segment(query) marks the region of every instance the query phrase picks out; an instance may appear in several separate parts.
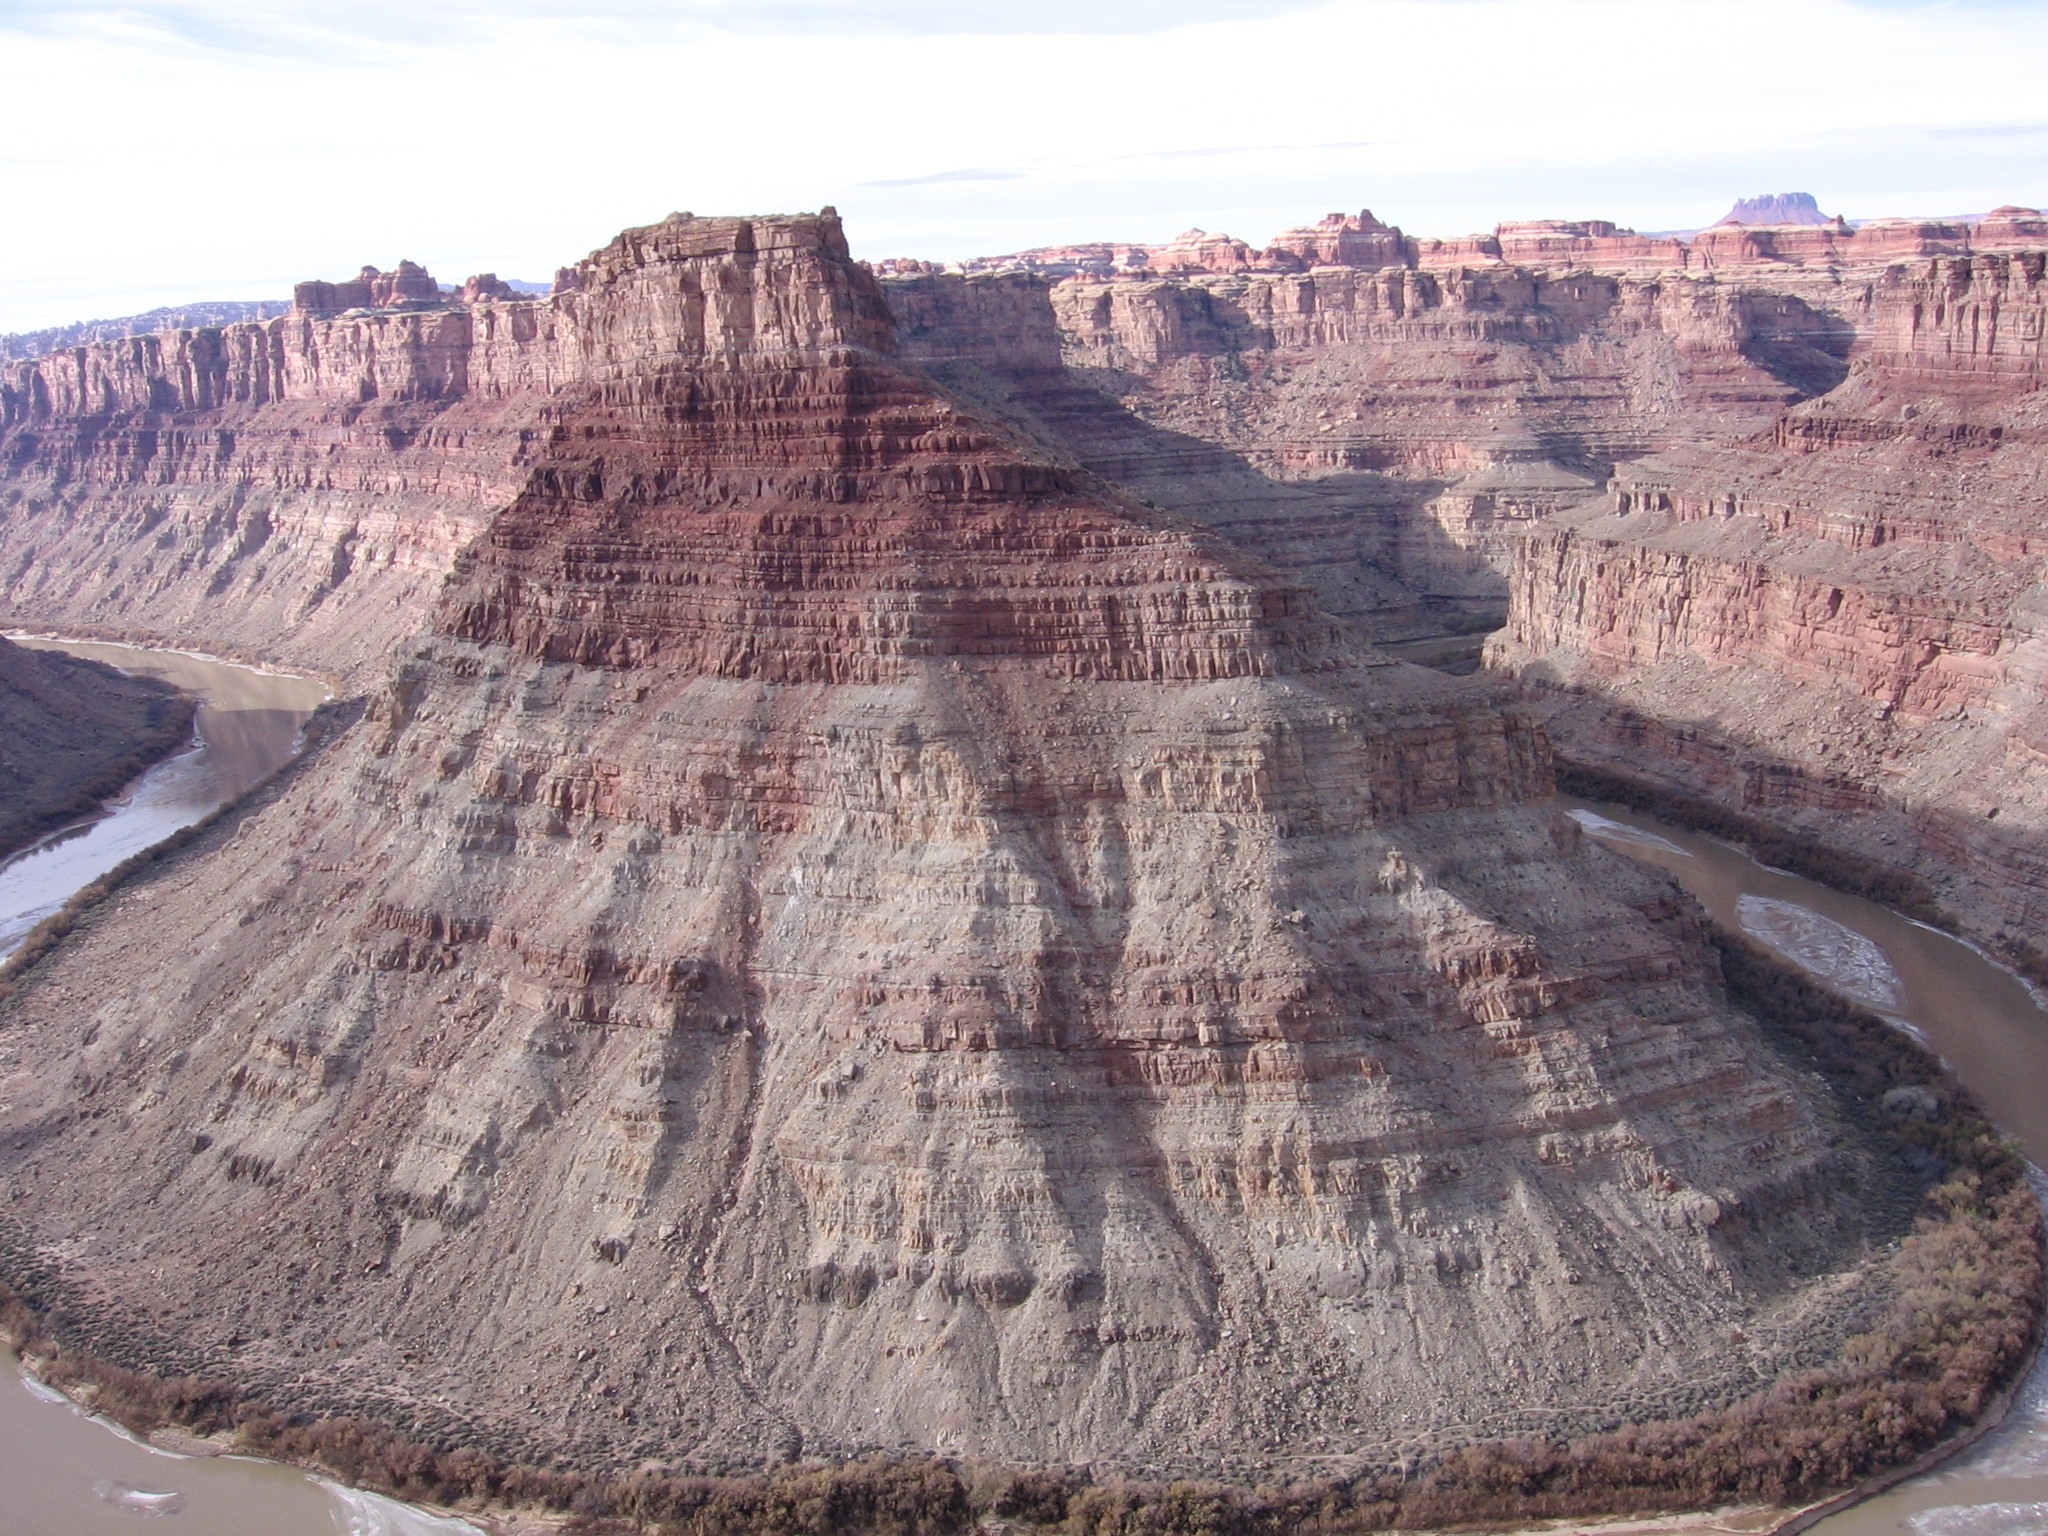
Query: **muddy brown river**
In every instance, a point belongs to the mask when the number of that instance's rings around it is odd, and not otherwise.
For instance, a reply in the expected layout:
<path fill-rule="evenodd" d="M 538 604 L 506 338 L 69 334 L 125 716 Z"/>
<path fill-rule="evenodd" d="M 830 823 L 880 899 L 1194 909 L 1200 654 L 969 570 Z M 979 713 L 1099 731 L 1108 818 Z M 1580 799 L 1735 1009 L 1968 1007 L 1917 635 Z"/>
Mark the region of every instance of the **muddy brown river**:
<path fill-rule="evenodd" d="M 1741 928 L 1921 1037 L 1948 1059 L 2038 1165 L 2048 1166 L 2048 1012 L 2025 983 L 1964 944 L 1875 905 L 1758 864 L 1739 850 L 1617 807 L 1566 799 L 1565 811 L 1605 845 L 1668 870 L 1724 924 Z M 326 1482 L 296 1469 L 249 1458 L 168 1456 L 87 1415 L 23 1374 L 11 1355 L 0 1353 L 0 1528 L 10 1536 L 102 1536 L 153 1528 L 202 1536 L 478 1536 L 476 1528 Z M 196 747 L 153 768 L 100 818 L 60 831 L 0 867 L 0 955 L 75 891 L 130 856 L 243 792 L 291 756 L 305 720 L 327 694 L 321 683 L 183 654 L 17 637 L 166 678 L 202 698 Z M 2048 1367 L 2037 1365 L 2007 1421 L 1961 1458 L 1818 1525 L 1820 1536 L 2048 1536 Z"/>
<path fill-rule="evenodd" d="M 318 680 L 268 672 L 191 655 L 90 642 L 64 642 L 16 634 L 10 638 L 27 648 L 59 649 L 170 682 L 202 700 L 196 720 L 197 744 L 151 768 L 100 816 L 62 828 L 0 865 L 0 958 L 11 952 L 42 919 L 59 909 L 74 891 L 245 791 L 292 756 L 304 722 L 329 694 Z"/>
<path fill-rule="evenodd" d="M 80 1410 L 22 1373 L 13 1355 L 0 1350 L 0 1533 L 9 1536 L 132 1536 L 151 1530 L 200 1536 L 482 1536 L 467 1523 L 439 1518 L 380 1497 L 335 1485 L 295 1468 L 251 1458 L 174 1456 L 154 1449 Z M 8 952 L 74 892 L 132 856 L 243 793 L 291 757 L 308 716 L 330 695 L 323 683 L 199 657 L 116 645 L 10 636 L 24 646 L 60 649 L 168 680 L 202 700 L 196 719 L 197 745 L 151 768 L 100 816 L 58 831 L 0 866 L 0 956 Z"/>
<path fill-rule="evenodd" d="M 1618 807 L 1565 799 L 1566 810 L 1604 844 L 1669 871 L 1724 925 L 1740 928 L 1920 1037 L 1946 1059 L 2038 1166 L 2048 1167 L 2048 1013 L 2026 983 L 1965 944 L 1874 904 L 1761 865 L 1740 850 Z M 2048 1536 L 2048 1354 L 2031 1374 L 2007 1419 L 1973 1448 L 1929 1473 L 1814 1526 L 1815 1536 Z"/>

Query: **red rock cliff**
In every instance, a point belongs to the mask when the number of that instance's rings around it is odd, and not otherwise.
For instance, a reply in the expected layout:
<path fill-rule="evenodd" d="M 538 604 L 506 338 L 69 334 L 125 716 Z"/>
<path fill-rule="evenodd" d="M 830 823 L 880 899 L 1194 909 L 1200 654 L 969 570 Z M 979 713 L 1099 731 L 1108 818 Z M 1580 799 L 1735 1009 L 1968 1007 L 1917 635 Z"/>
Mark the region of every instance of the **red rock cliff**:
<path fill-rule="evenodd" d="M 386 689 L 333 755 L 214 832 L 8 1001 L 0 1138 L 12 1209 L 107 1308 L 302 1400 L 430 1401 L 451 1423 L 620 1463 L 655 1454 L 700 1467 L 889 1447 L 1207 1471 L 1328 1456 L 1381 1463 L 1487 1433 L 1551 1434 L 1730 1397 L 1811 1342 L 1774 1333 L 1731 1368 L 1727 1332 L 1855 1290 L 1884 1220 L 1828 1101 L 1727 1008 L 1687 906 L 1552 812 L 1542 739 L 1488 689 L 1387 662 L 1344 641 L 1298 582 L 1109 488 L 965 386 L 995 377 L 977 345 L 955 347 L 956 390 L 906 357 L 874 279 L 847 260 L 835 219 L 669 220 L 625 235 L 576 269 L 525 342 L 467 332 L 470 363 L 576 366 Z M 1031 294 L 1002 284 L 933 300 L 1003 311 Z M 360 331 L 312 328 L 285 347 L 291 361 Z"/>
<path fill-rule="evenodd" d="M 1499 660 L 1535 680 L 1580 686 L 1553 723 L 1569 753 L 1715 796 L 1925 877 L 1964 924 L 2039 965 L 2038 931 L 2048 906 L 2038 854 L 2048 808 L 2038 586 L 2045 574 L 2048 442 L 2043 423 L 2044 256 L 2037 254 L 1936 260 L 1894 270 L 1869 291 L 1865 351 L 1843 387 L 1789 411 L 1771 431 L 1740 444 L 1658 455 L 1624 467 L 1609 502 L 1554 519 L 1525 544 L 1515 571 L 1512 616 Z"/>
<path fill-rule="evenodd" d="M 1849 334 L 1842 318 L 1791 294 L 1678 276 L 1656 281 L 1498 267 L 1445 273 L 1327 268 L 1305 273 L 1042 281 L 1025 275 L 915 276 L 888 284 L 911 353 L 957 386 L 994 400 L 1101 475 L 1158 505 L 1195 517 L 1313 585 L 1325 606 L 1379 636 L 1425 633 L 1448 612 L 1498 612 L 1515 534 L 1532 519 L 1594 494 L 1614 460 L 1677 443 L 1743 437 L 1766 425 L 1787 403 L 1839 379 Z"/>

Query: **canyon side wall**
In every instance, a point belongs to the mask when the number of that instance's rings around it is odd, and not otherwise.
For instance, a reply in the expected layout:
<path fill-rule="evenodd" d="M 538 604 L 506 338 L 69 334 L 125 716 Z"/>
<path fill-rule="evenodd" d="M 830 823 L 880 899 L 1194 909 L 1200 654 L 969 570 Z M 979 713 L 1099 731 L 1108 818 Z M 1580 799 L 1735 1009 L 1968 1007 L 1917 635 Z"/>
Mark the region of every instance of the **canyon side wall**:
<path fill-rule="evenodd" d="M 394 643 L 419 628 L 456 555 L 519 490 L 566 397 L 599 384 L 618 341 L 608 328 L 586 329 L 575 294 L 549 300 L 324 314 L 299 311 L 270 321 L 162 333 L 66 349 L 0 370 L 0 449 L 9 468 L 0 487 L 0 600 L 11 623 L 146 642 L 176 641 L 363 679 L 381 675 Z"/>
<path fill-rule="evenodd" d="M 2048 399 L 2043 384 L 2044 255 L 2039 253 L 1930 260 L 1894 268 L 1872 283 L 1865 345 L 1845 383 L 1745 442 L 1655 454 L 1622 466 L 1607 499 L 1551 518 L 1523 544 L 1514 570 L 1512 613 L 1493 660 L 1531 682 L 1566 757 L 1715 801 L 1912 875 L 1965 928 L 2044 973 L 2043 920 L 2048 917 L 2048 699 L 2043 695 L 2048 507 Z"/>
<path fill-rule="evenodd" d="M 454 556 L 522 483 L 521 459 L 545 430 L 548 403 L 567 372 L 558 366 L 562 315 L 536 304 L 517 317 L 448 312 L 316 321 L 300 317 L 97 344 L 8 367 L 0 393 L 9 474 L 0 488 L 6 614 L 15 624 L 152 643 L 171 641 L 362 677 L 383 664 L 396 637 L 418 627 Z"/>
<path fill-rule="evenodd" d="M 1514 536 L 1533 519 L 1596 494 L 1614 462 L 1661 448 L 1749 435 L 1791 402 L 1839 380 L 1857 323 L 1830 282 L 1805 273 L 1806 296 L 1719 278 L 1513 267 L 1495 259 L 1469 270 L 1345 267 L 1105 278 L 926 274 L 887 282 L 909 356 L 1019 428 L 1143 500 L 1200 521 L 1311 585 L 1326 608 L 1376 639 L 1490 624 L 1503 611 Z M 458 551 L 517 493 L 569 400 L 600 386 L 618 337 L 593 334 L 573 283 L 546 300 L 520 300 L 477 278 L 456 299 L 375 309 L 376 283 L 306 284 L 289 317 L 68 348 L 0 371 L 0 449 L 11 469 L 0 486 L 0 604 L 15 622 L 148 642 L 170 638 L 370 679 L 399 638 L 416 630 Z M 1373 260 L 1354 240 L 1339 254 Z"/>
<path fill-rule="evenodd" d="M 516 461 L 519 487 L 476 526 L 431 605 L 409 575 L 348 600 L 419 603 L 422 621 L 356 729 L 96 913 L 0 1005 L 0 1178 L 37 1254 L 119 1347 L 510 1453 L 712 1469 L 891 1449 L 1246 1476 L 1393 1466 L 1474 1438 L 1565 1435 L 1724 1403 L 1832 1352 L 1889 1285 L 1876 1269 L 1913 1196 L 1814 1077 L 1730 1008 L 1692 908 L 1652 871 L 1588 843 L 1552 806 L 1544 739 L 1493 687 L 1388 662 L 1353 645 L 1303 583 L 1054 453 L 1028 421 L 934 382 L 830 217 L 671 221 L 629 233 L 582 265 L 531 337 L 481 347 L 474 317 L 431 359 L 465 369 L 465 391 L 359 403 L 420 433 L 341 500 L 405 506 L 393 465 L 418 464 L 474 487 Z M 357 380 L 418 324 L 330 369 L 345 327 L 246 332 L 248 398 L 219 405 L 283 455 L 291 424 L 346 412 L 319 378 Z M 360 635 L 293 615 L 285 532 L 271 585 L 246 561 L 216 563 L 281 648 Z M 80 466 L 83 497 L 129 487 L 78 418 L 29 401 L 22 431 Z M 499 461 L 545 363 L 575 352 L 581 372 L 521 456 Z"/>
<path fill-rule="evenodd" d="M 1440 272 L 1332 267 L 1299 273 L 1041 278 L 1026 274 L 918 274 L 888 281 L 910 356 L 1123 489 L 1202 523 L 1313 586 L 1324 605 L 1375 638 L 1399 638 L 1495 620 L 1504 609 L 1514 538 L 1536 518 L 1597 495 L 1614 462 L 1678 444 L 1738 439 L 1764 427 L 1789 404 L 1840 381 L 1855 332 L 1855 318 L 1793 294 L 1673 273 L 1661 278 L 1496 266 Z"/>

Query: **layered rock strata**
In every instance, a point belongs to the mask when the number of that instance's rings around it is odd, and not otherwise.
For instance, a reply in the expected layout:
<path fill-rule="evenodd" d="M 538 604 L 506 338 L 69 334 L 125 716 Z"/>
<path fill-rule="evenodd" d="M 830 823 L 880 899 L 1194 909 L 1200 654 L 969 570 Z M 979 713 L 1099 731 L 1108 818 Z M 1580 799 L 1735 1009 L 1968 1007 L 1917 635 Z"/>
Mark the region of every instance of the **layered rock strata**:
<path fill-rule="evenodd" d="M 285 301 L 224 301 L 163 307 L 136 315 L 81 322 L 26 332 L 0 334 L 0 363 L 39 357 L 61 349 L 175 329 L 225 325 L 268 319 L 285 313 L 291 306 Z"/>
<path fill-rule="evenodd" d="M 1686 279 L 1665 283 L 1511 270 L 1447 275 L 1345 270 L 1143 281 L 923 275 L 889 284 L 916 354 L 1053 447 L 1154 504 L 1204 521 L 1313 585 L 1326 607 L 1384 636 L 1418 635 L 1501 610 L 1509 538 L 1527 520 L 1591 493 L 1614 459 L 1681 442 L 1748 434 L 1791 400 L 1838 378 L 1847 338 L 1837 317 L 1797 297 Z M 0 430 L 11 471 L 0 484 L 1 590 L 15 619 L 147 641 L 169 639 L 373 678 L 394 639 L 420 623 L 454 556 L 516 492 L 558 425 L 557 398 L 603 364 L 569 272 L 552 300 L 518 300 L 485 274 L 438 308 L 330 308 L 337 295 L 307 292 L 298 313 L 269 322 L 114 341 L 15 365 L 0 381 Z"/>
<path fill-rule="evenodd" d="M 1015 424 L 940 386 L 899 349 L 884 296 L 825 217 L 672 221 L 628 233 L 577 269 L 553 355 L 580 359 L 512 496 L 480 522 L 418 641 L 351 736 L 102 912 L 0 1010 L 0 1167 L 11 1205 L 94 1315 L 305 1403 L 353 1403 L 589 1458 L 725 1465 L 882 1446 L 1131 1466 L 1353 1465 L 1498 1433 L 1558 1433 L 1720 1401 L 1828 1348 L 1863 1302 L 1864 1257 L 1893 1233 L 1885 1174 L 1818 1087 L 1729 1009 L 1688 905 L 1553 813 L 1542 738 L 1488 688 L 1384 661 L 1346 639 L 1303 587 L 1193 525 L 1116 494 Z"/>
<path fill-rule="evenodd" d="M 1501 614 L 1514 535 L 1538 517 L 1596 494 L 1615 461 L 1679 444 L 1747 437 L 1793 401 L 1839 381 L 1853 331 L 1838 314 L 1791 294 L 1681 277 L 1657 281 L 1512 269 L 1441 274 L 1324 269 L 1301 275 L 1040 281 L 1025 275 L 922 275 L 892 279 L 888 288 L 914 354 L 1028 429 L 1146 501 L 1198 519 L 1314 586 L 1326 606 L 1383 639 L 1438 632 L 1447 621 Z"/>
<path fill-rule="evenodd" d="M 1568 756 L 1721 802 L 1922 878 L 1952 915 L 2011 955 L 2048 964 L 2039 936 L 2048 910 L 2043 608 L 2048 486 L 2048 395 L 2043 395 L 2044 257 L 2040 254 L 1935 261 L 1893 271 L 1871 288 L 1860 326 L 1869 339 L 1847 382 L 1746 443 L 1656 455 L 1624 466 L 1608 499 L 1550 520 L 1524 544 L 1515 572 L 1512 615 L 1495 660 L 1541 686 L 1555 732 Z"/>
<path fill-rule="evenodd" d="M 1804 270 L 1876 269 L 1892 261 L 1941 255 L 1969 255 L 2039 247 L 2045 229 L 2042 211 L 2008 204 L 1980 218 L 1961 220 L 1881 218 L 1855 224 L 1821 215 L 1809 194 L 1746 200 L 1715 225 L 1684 235 L 1643 235 L 1605 220 L 1526 220 L 1500 223 L 1490 233 L 1450 238 L 1412 237 L 1363 210 L 1358 214 L 1331 213 L 1316 224 L 1285 230 L 1263 249 L 1231 236 L 1194 228 L 1160 245 L 1108 242 L 1039 248 L 957 264 L 965 274 L 1023 271 L 1054 278 L 1308 272 L 1319 268 L 1439 270 L 1503 265 L 1648 276 L 1683 271 L 1773 277 Z"/>
<path fill-rule="evenodd" d="M 144 767 L 189 740 L 192 706 L 172 689 L 152 679 L 132 677 L 98 663 L 53 652 L 28 649 L 0 637 L 0 858 L 17 851 L 38 835 L 91 810 L 100 799 L 115 792 Z"/>
<path fill-rule="evenodd" d="M 421 624 L 455 557 L 527 480 L 537 449 L 556 428 L 559 396 L 589 379 L 614 342 L 584 330 L 576 297 L 522 301 L 489 273 L 430 308 L 415 295 L 436 285 L 406 262 L 393 274 L 366 267 L 360 295 L 337 284 L 304 284 L 294 313 L 258 324 L 183 330 L 65 350 L 0 372 L 0 432 L 9 472 L 0 483 L 0 588 L 14 620 L 149 642 L 169 638 L 365 679 L 382 675 L 394 644 Z M 387 307 L 331 309 L 359 298 Z"/>
<path fill-rule="evenodd" d="M 521 483 L 521 464 L 561 375 L 548 365 L 522 366 L 535 347 L 464 313 L 317 322 L 299 317 L 105 343 L 13 366 L 0 386 L 10 473 L 0 485 L 6 610 L 18 622 L 148 641 L 171 638 L 328 670 L 383 666 L 394 637 L 418 625 L 456 554 Z"/>

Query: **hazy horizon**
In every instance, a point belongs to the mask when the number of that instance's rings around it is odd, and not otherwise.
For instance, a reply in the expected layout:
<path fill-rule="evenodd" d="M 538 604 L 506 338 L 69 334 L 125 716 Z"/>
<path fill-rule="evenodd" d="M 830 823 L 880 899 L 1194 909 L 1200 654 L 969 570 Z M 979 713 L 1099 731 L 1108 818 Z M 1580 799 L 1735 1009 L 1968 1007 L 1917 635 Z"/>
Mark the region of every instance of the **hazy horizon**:
<path fill-rule="evenodd" d="M 2048 64 L 2048 17 L 2035 5 L 1903 5 L 1851 0 L 1123 0 L 932 4 L 909 0 L 607 0 L 573 11 L 554 0 L 270 6 L 219 0 L 131 5 L 15 0 L 0 8 L 16 120 L 44 128 L 0 161 L 13 210 L 0 331 L 18 331 L 202 300 L 277 298 L 299 281 L 412 258 L 452 283 L 480 270 L 540 281 L 614 235 L 679 208 L 718 214 L 839 207 L 857 255 L 947 260 L 1092 239 L 1158 242 L 1194 226 L 1262 243 L 1282 228 L 1364 206 L 1417 235 L 1463 235 L 1517 218 L 1603 218 L 1644 230 L 1699 227 L 1743 195 L 1804 189 L 1851 218 L 1950 215 L 2048 199 L 2040 152 L 2048 135 L 2035 84 Z"/>

